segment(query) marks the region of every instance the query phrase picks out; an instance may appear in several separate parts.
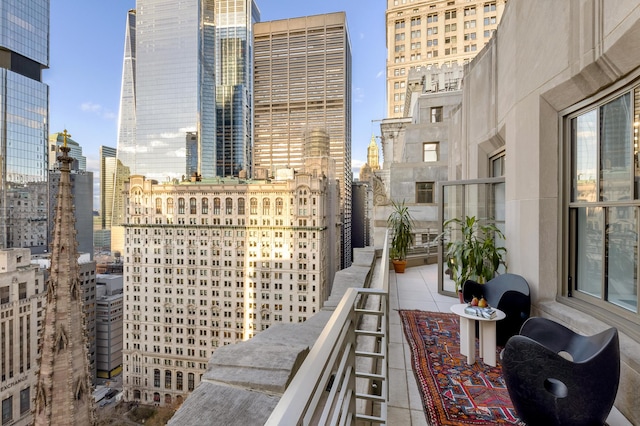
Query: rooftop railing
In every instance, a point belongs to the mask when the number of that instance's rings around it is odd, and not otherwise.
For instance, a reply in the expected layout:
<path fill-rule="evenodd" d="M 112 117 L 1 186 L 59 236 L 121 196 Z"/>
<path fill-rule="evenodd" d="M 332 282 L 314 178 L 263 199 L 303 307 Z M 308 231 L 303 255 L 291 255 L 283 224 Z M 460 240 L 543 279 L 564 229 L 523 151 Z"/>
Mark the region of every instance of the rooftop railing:
<path fill-rule="evenodd" d="M 346 292 L 327 324 L 266 423 L 268 425 L 311 425 L 387 424 L 388 383 L 388 288 L 389 272 L 388 233 L 385 237 L 379 270 L 374 272 L 371 288 L 351 288 Z"/>

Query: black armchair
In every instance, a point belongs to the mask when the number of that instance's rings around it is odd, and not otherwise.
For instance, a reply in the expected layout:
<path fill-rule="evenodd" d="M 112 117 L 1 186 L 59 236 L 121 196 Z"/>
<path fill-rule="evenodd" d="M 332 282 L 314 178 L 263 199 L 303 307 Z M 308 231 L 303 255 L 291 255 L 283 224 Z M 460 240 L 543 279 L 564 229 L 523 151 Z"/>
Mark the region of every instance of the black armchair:
<path fill-rule="evenodd" d="M 471 301 L 474 296 L 479 298 L 483 296 L 490 306 L 505 312 L 506 318 L 497 322 L 496 329 L 496 343 L 502 347 L 511 336 L 518 334 L 522 325 L 530 317 L 530 292 L 528 283 L 522 276 L 514 274 L 506 273 L 497 276 L 489 281 L 485 284 L 480 284 L 471 280 L 467 280 L 463 286 L 463 298 L 465 302 Z"/>
<path fill-rule="evenodd" d="M 613 405 L 618 388 L 620 373 L 620 358 L 618 334 L 614 327 L 592 336 L 582 336 L 559 324 L 547 319 L 534 317 L 525 322 L 519 335 L 513 336 L 507 343 L 501 354 L 503 373 L 508 391 L 515 409 L 521 419 L 529 425 L 563 425 L 574 426 L 603 425 Z"/>

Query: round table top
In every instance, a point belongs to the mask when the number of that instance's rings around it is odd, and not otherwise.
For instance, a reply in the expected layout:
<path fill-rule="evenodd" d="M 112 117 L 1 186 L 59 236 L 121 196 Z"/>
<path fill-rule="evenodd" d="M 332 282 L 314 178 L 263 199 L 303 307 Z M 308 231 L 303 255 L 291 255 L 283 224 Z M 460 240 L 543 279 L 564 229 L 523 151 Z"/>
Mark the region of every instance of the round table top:
<path fill-rule="evenodd" d="M 495 317 L 490 319 L 482 317 L 475 315 L 465 313 L 464 309 L 469 306 L 466 302 L 461 304 L 456 304 L 450 307 L 450 310 L 457 315 L 466 318 L 481 321 L 496 321 L 504 319 L 507 316 L 504 312 L 496 308 L 492 308 L 496 313 Z"/>

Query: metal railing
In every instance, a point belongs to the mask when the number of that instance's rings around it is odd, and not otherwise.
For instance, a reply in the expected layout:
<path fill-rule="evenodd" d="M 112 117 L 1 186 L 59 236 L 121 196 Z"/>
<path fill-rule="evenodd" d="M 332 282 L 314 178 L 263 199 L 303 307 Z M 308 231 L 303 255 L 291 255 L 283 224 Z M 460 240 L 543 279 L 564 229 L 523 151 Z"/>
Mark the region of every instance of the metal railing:
<path fill-rule="evenodd" d="M 387 424 L 388 380 L 388 287 L 389 274 L 388 233 L 385 237 L 379 271 L 375 272 L 372 288 L 350 288 L 345 294 L 316 342 L 267 421 L 265 425 L 322 425 Z"/>

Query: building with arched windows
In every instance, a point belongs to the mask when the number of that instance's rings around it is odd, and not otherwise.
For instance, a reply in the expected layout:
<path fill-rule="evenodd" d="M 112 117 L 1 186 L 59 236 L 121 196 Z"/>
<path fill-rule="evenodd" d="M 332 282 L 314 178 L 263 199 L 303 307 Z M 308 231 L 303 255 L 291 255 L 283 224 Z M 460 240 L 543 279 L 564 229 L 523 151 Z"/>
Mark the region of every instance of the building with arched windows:
<path fill-rule="evenodd" d="M 282 171 L 272 180 L 206 179 L 167 184 L 159 184 L 142 176 L 131 176 L 125 205 L 124 300 L 124 343 L 123 354 L 125 399 L 150 404 L 168 405 L 181 400 L 197 386 L 211 356 L 218 347 L 246 340 L 275 324 L 303 322 L 321 309 L 331 290 L 332 278 L 339 265 L 337 180 L 325 176 L 327 157 L 307 160 L 307 172 Z"/>

